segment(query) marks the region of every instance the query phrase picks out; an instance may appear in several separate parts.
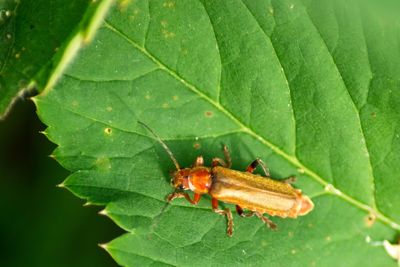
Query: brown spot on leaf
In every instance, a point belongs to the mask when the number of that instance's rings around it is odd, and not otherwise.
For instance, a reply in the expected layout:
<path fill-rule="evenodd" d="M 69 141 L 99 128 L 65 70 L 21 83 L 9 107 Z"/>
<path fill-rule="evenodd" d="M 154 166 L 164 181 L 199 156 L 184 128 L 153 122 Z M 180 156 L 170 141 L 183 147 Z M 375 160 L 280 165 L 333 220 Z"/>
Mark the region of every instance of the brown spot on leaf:
<path fill-rule="evenodd" d="M 206 115 L 204 116 L 211 117 L 213 116 L 213 112 L 209 111 L 206 111 L 204 114 Z"/>
<path fill-rule="evenodd" d="M 364 219 L 365 223 L 367 227 L 372 227 L 374 224 L 376 220 L 376 215 L 372 213 L 368 214 Z"/>
<path fill-rule="evenodd" d="M 194 149 L 199 149 L 201 147 L 200 143 L 197 142 L 193 144 Z"/>

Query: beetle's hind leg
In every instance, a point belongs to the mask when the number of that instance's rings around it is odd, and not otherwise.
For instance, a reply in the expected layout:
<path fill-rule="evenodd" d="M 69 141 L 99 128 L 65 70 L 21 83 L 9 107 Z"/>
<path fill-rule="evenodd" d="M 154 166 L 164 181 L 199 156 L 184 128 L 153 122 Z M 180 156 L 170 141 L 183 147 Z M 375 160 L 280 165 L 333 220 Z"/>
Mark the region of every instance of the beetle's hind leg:
<path fill-rule="evenodd" d="M 262 160 L 257 158 L 257 159 L 252 162 L 246 169 L 247 172 L 253 173 L 254 170 L 260 165 L 264 172 L 266 176 L 266 177 L 270 177 L 270 174 L 268 169 L 266 165 Z"/>
<path fill-rule="evenodd" d="M 267 226 L 273 230 L 275 230 L 277 229 L 277 225 L 274 223 L 268 218 L 263 216 L 264 215 L 258 212 L 250 211 L 246 213 L 244 213 L 243 209 L 238 205 L 236 205 L 236 210 L 239 216 L 244 217 L 251 217 L 255 215 L 261 219 Z"/>
<path fill-rule="evenodd" d="M 277 229 L 277 225 L 268 218 L 264 216 L 262 216 L 264 215 L 258 212 L 255 212 L 255 215 L 261 219 L 267 226 L 273 230 L 276 230 Z"/>
<path fill-rule="evenodd" d="M 216 198 L 212 198 L 212 206 L 213 212 L 214 212 L 223 216 L 226 216 L 228 222 L 227 223 L 227 233 L 229 237 L 231 237 L 233 232 L 233 217 L 231 212 L 229 208 L 225 208 L 224 210 L 218 208 L 218 201 Z"/>

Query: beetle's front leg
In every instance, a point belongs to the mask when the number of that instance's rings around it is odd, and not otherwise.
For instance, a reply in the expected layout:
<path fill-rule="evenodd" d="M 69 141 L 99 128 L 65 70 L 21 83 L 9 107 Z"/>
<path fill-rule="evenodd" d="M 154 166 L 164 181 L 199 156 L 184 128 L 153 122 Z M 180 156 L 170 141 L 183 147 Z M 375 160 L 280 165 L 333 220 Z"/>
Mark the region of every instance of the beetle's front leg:
<path fill-rule="evenodd" d="M 225 160 L 224 160 L 220 158 L 213 158 L 212 163 L 212 167 L 216 167 L 216 166 L 220 165 L 226 168 L 231 168 L 232 163 L 231 161 L 231 157 L 228 149 L 226 145 L 225 146 L 224 144 L 223 149 Z"/>
<path fill-rule="evenodd" d="M 197 205 L 201 198 L 201 195 L 196 193 L 194 194 L 193 201 L 187 193 L 183 192 L 173 192 L 167 196 L 167 202 L 171 202 L 173 200 L 177 198 L 183 198 L 183 197 L 187 200 L 192 204 Z"/>
<path fill-rule="evenodd" d="M 228 236 L 231 237 L 233 232 L 233 217 L 231 212 L 229 208 L 225 208 L 224 210 L 218 208 L 218 201 L 216 198 L 212 198 L 212 206 L 213 212 L 214 212 L 223 216 L 226 216 L 228 222 L 227 231 Z"/>
<path fill-rule="evenodd" d="M 230 153 L 226 145 L 223 146 L 223 151 L 225 159 L 226 165 L 227 168 L 231 168 L 232 164 Z"/>
<path fill-rule="evenodd" d="M 219 158 L 213 158 L 212 161 L 212 167 L 217 167 L 215 166 L 221 165 L 222 167 L 229 168 L 227 167 L 228 165 L 223 159 Z"/>
<path fill-rule="evenodd" d="M 204 166 L 204 160 L 202 156 L 198 156 L 196 159 L 196 160 L 193 165 L 193 167 L 199 167 Z"/>

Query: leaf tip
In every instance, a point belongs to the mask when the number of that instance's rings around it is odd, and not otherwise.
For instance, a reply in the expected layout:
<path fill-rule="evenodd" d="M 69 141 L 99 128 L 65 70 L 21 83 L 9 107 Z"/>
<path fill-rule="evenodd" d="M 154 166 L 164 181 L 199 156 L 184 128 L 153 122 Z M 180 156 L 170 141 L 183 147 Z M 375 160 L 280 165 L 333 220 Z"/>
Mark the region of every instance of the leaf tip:
<path fill-rule="evenodd" d="M 97 213 L 104 216 L 108 216 L 108 214 L 106 210 L 107 209 L 104 209 L 100 211 Z"/>
<path fill-rule="evenodd" d="M 106 243 L 101 244 L 100 242 L 98 245 L 98 246 L 107 251 L 108 247 Z"/>
<path fill-rule="evenodd" d="M 65 188 L 65 186 L 64 182 L 61 183 L 56 185 L 56 187 L 61 188 Z"/>
<path fill-rule="evenodd" d="M 38 97 L 36 96 L 31 97 L 29 98 L 35 105 L 36 107 L 38 103 Z"/>

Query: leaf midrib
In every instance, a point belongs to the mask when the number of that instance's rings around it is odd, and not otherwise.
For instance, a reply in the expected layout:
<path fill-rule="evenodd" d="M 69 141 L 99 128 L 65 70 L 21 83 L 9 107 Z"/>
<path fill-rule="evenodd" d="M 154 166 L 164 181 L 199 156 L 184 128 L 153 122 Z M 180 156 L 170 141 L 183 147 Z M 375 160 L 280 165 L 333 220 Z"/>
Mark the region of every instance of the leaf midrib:
<path fill-rule="evenodd" d="M 208 102 L 224 114 L 240 127 L 241 131 L 250 135 L 263 144 L 298 168 L 304 170 L 304 173 L 323 186 L 329 193 L 338 197 L 358 208 L 369 213 L 376 215 L 377 219 L 388 225 L 395 230 L 400 230 L 400 224 L 397 223 L 392 219 L 384 215 L 377 209 L 369 206 L 361 202 L 333 187 L 333 185 L 329 183 L 324 179 L 301 163 L 297 158 L 289 155 L 275 145 L 256 133 L 244 124 L 224 107 L 220 103 L 215 101 L 201 91 L 195 86 L 164 64 L 149 52 L 146 48 L 141 46 L 122 32 L 116 28 L 107 21 L 105 21 L 103 25 L 124 39 L 134 47 L 140 51 L 156 64 L 158 65 L 160 69 L 165 71 L 188 88 L 189 89 Z"/>

